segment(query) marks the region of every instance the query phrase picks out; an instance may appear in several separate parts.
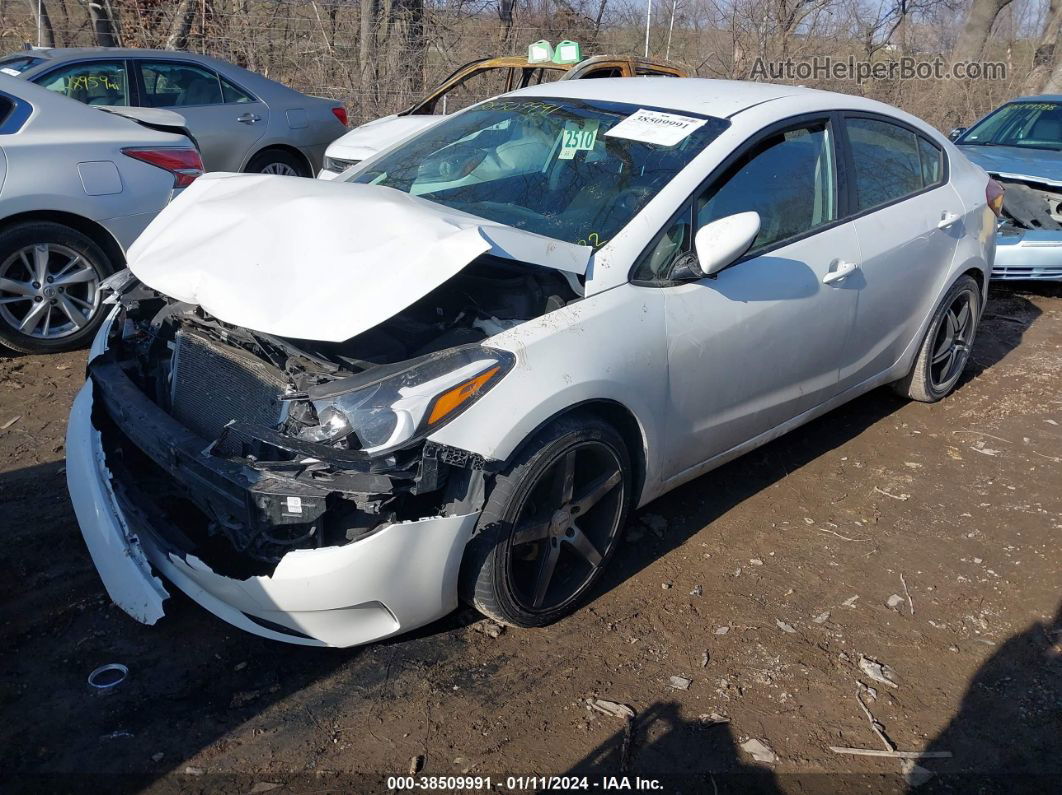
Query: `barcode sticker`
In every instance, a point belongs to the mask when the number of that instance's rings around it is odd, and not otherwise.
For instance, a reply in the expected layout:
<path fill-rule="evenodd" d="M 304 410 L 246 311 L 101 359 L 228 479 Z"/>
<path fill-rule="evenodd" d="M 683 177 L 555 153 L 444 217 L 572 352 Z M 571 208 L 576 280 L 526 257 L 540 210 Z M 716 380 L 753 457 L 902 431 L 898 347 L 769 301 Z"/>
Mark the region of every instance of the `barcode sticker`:
<path fill-rule="evenodd" d="M 605 136 L 623 138 L 636 141 L 670 147 L 679 143 L 695 131 L 706 124 L 708 120 L 643 109 L 639 110 L 605 132 Z"/>

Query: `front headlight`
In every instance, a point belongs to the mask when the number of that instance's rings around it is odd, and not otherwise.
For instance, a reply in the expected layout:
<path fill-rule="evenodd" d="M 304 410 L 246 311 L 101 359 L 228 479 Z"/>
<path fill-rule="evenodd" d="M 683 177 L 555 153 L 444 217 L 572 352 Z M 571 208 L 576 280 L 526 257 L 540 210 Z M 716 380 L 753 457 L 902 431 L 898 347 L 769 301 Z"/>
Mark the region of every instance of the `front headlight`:
<path fill-rule="evenodd" d="M 323 159 L 323 168 L 328 171 L 336 173 L 340 173 L 351 167 L 361 162 L 360 160 L 354 160 L 325 156 Z"/>
<path fill-rule="evenodd" d="M 349 447 L 375 453 L 393 450 L 426 435 L 458 416 L 509 372 L 516 360 L 512 353 L 469 344 L 392 366 L 382 366 L 350 378 L 337 381 L 311 391 L 310 398 L 318 416 L 318 424 L 303 430 L 299 436 L 310 441 L 332 443 L 346 439 Z"/>

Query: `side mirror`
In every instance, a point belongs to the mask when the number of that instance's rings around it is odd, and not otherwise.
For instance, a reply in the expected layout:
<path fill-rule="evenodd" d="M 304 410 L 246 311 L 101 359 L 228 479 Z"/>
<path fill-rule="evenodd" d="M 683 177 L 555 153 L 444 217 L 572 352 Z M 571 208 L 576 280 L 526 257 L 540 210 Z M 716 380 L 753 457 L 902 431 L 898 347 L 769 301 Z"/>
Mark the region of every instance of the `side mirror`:
<path fill-rule="evenodd" d="M 760 230 L 760 217 L 757 212 L 752 211 L 735 214 L 713 221 L 700 228 L 696 233 L 694 239 L 694 247 L 697 261 L 688 263 L 688 268 L 694 277 L 701 278 L 715 274 L 732 263 L 748 251 Z"/>
<path fill-rule="evenodd" d="M 966 132 L 967 128 L 965 127 L 956 127 L 951 130 L 948 135 L 948 139 L 951 141 L 957 140 L 960 136 Z"/>

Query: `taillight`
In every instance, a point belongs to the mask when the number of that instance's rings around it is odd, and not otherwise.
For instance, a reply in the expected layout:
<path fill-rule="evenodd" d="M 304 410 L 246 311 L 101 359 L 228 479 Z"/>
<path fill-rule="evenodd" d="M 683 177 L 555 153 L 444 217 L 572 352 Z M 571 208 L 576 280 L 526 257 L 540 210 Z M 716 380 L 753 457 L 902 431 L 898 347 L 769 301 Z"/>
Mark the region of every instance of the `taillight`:
<path fill-rule="evenodd" d="M 345 107 L 341 106 L 336 106 L 331 108 L 332 112 L 339 121 L 344 125 L 348 125 L 348 116 Z"/>
<path fill-rule="evenodd" d="M 174 175 L 174 188 L 184 188 L 191 184 L 196 178 L 204 173 L 204 166 L 199 152 L 193 148 L 125 148 L 121 151 L 128 156 L 170 172 Z"/>
<path fill-rule="evenodd" d="M 989 207 L 998 218 L 1002 213 L 1004 195 L 1005 191 L 1002 185 L 993 179 L 989 179 L 986 189 L 986 200 Z"/>

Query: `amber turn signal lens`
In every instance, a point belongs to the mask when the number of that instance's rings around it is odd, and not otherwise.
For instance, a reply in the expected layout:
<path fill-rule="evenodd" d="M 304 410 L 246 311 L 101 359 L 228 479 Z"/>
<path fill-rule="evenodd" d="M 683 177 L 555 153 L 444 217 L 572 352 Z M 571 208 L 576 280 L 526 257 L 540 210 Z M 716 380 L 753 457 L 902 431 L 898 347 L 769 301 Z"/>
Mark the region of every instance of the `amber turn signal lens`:
<path fill-rule="evenodd" d="M 500 367 L 496 366 L 438 396 L 434 404 L 428 419 L 428 425 L 432 425 L 443 419 L 478 394 L 481 389 L 500 371 Z"/>
<path fill-rule="evenodd" d="M 990 179 L 986 188 L 986 201 L 989 207 L 998 218 L 1002 214 L 1004 195 L 1005 191 L 1002 185 L 993 179 Z"/>

